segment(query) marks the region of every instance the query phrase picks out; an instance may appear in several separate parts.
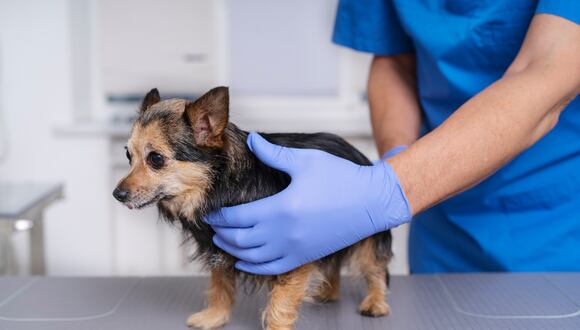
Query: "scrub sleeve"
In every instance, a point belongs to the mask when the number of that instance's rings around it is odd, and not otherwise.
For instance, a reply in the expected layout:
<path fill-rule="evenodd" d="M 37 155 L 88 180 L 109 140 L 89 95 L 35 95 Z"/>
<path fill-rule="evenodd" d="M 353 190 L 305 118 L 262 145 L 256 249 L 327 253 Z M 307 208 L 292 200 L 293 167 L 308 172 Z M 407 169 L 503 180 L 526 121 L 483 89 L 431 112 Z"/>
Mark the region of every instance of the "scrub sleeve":
<path fill-rule="evenodd" d="M 414 48 L 411 39 L 404 32 L 392 1 L 378 0 L 341 0 L 338 5 L 333 36 L 332 41 L 337 44 L 363 52 L 372 53 L 376 55 L 393 55 L 405 53 L 412 53 Z"/>
<path fill-rule="evenodd" d="M 580 24 L 580 0 L 540 0 L 536 10 L 536 14 L 549 14 L 553 15 L 558 16 L 571 21 L 577 24 Z"/>

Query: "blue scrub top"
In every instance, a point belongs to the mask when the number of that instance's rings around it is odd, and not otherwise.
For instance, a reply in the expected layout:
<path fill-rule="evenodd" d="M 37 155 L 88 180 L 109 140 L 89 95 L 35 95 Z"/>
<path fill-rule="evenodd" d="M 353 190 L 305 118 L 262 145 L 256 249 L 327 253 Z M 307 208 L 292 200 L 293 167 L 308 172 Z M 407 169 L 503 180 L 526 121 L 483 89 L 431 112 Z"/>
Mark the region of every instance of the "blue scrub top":
<path fill-rule="evenodd" d="M 411 225 L 409 244 L 410 269 L 413 273 L 436 272 L 492 271 L 580 271 L 580 99 L 576 98 L 563 112 L 556 127 L 542 139 L 492 176 L 475 187 L 416 216 Z M 462 104 L 502 76 L 518 52 L 534 14 L 552 14 L 580 24 L 580 0 L 486 0 L 476 1 L 454 0 L 343 0 L 339 2 L 333 39 L 334 43 L 378 55 L 391 55 L 403 53 L 415 53 L 417 61 L 417 79 L 420 103 L 425 116 L 424 123 L 428 131 L 436 128 Z"/>

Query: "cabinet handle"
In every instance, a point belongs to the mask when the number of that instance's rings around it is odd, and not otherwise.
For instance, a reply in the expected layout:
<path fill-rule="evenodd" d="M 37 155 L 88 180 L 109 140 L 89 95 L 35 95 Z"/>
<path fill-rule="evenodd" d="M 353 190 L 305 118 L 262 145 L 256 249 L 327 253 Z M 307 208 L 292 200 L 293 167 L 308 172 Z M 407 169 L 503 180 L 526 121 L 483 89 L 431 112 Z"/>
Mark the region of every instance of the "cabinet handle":
<path fill-rule="evenodd" d="M 183 56 L 183 60 L 186 62 L 191 63 L 202 62 L 206 60 L 206 54 L 200 53 L 187 53 Z"/>

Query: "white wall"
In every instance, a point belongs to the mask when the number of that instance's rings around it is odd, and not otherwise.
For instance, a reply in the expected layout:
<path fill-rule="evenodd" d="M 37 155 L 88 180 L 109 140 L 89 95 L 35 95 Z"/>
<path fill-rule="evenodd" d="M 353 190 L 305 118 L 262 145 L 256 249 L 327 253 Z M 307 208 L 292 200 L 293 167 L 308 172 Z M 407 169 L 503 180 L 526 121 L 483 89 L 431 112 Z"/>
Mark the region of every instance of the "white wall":
<path fill-rule="evenodd" d="M 11 149 L 6 163 L 0 165 L 0 181 L 61 181 L 65 183 L 65 200 L 51 207 L 46 213 L 45 224 L 48 263 L 47 268 L 50 274 L 108 274 L 111 270 L 110 257 L 112 253 L 108 235 L 110 223 L 108 195 L 102 196 L 101 191 L 108 191 L 108 169 L 99 165 L 98 160 L 107 157 L 106 141 L 94 138 L 72 140 L 56 137 L 52 131 L 57 123 L 69 122 L 73 116 L 70 73 L 68 15 L 67 0 L 0 0 L 0 41 L 3 53 L 2 59 L 3 105 Z"/>

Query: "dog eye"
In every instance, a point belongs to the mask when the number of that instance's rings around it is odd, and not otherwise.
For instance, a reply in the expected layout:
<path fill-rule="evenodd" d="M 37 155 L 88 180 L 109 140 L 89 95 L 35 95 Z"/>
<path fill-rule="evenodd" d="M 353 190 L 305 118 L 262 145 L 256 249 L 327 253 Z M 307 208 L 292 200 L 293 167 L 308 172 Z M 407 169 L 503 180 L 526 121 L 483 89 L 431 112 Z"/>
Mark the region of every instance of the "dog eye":
<path fill-rule="evenodd" d="M 126 156 L 129 162 L 130 165 L 131 163 L 131 156 L 127 148 L 126 152 Z"/>
<path fill-rule="evenodd" d="M 147 161 L 150 165 L 152 167 L 155 169 L 159 169 L 163 167 L 164 163 L 164 157 L 161 155 L 155 152 L 150 152 L 147 157 Z"/>

